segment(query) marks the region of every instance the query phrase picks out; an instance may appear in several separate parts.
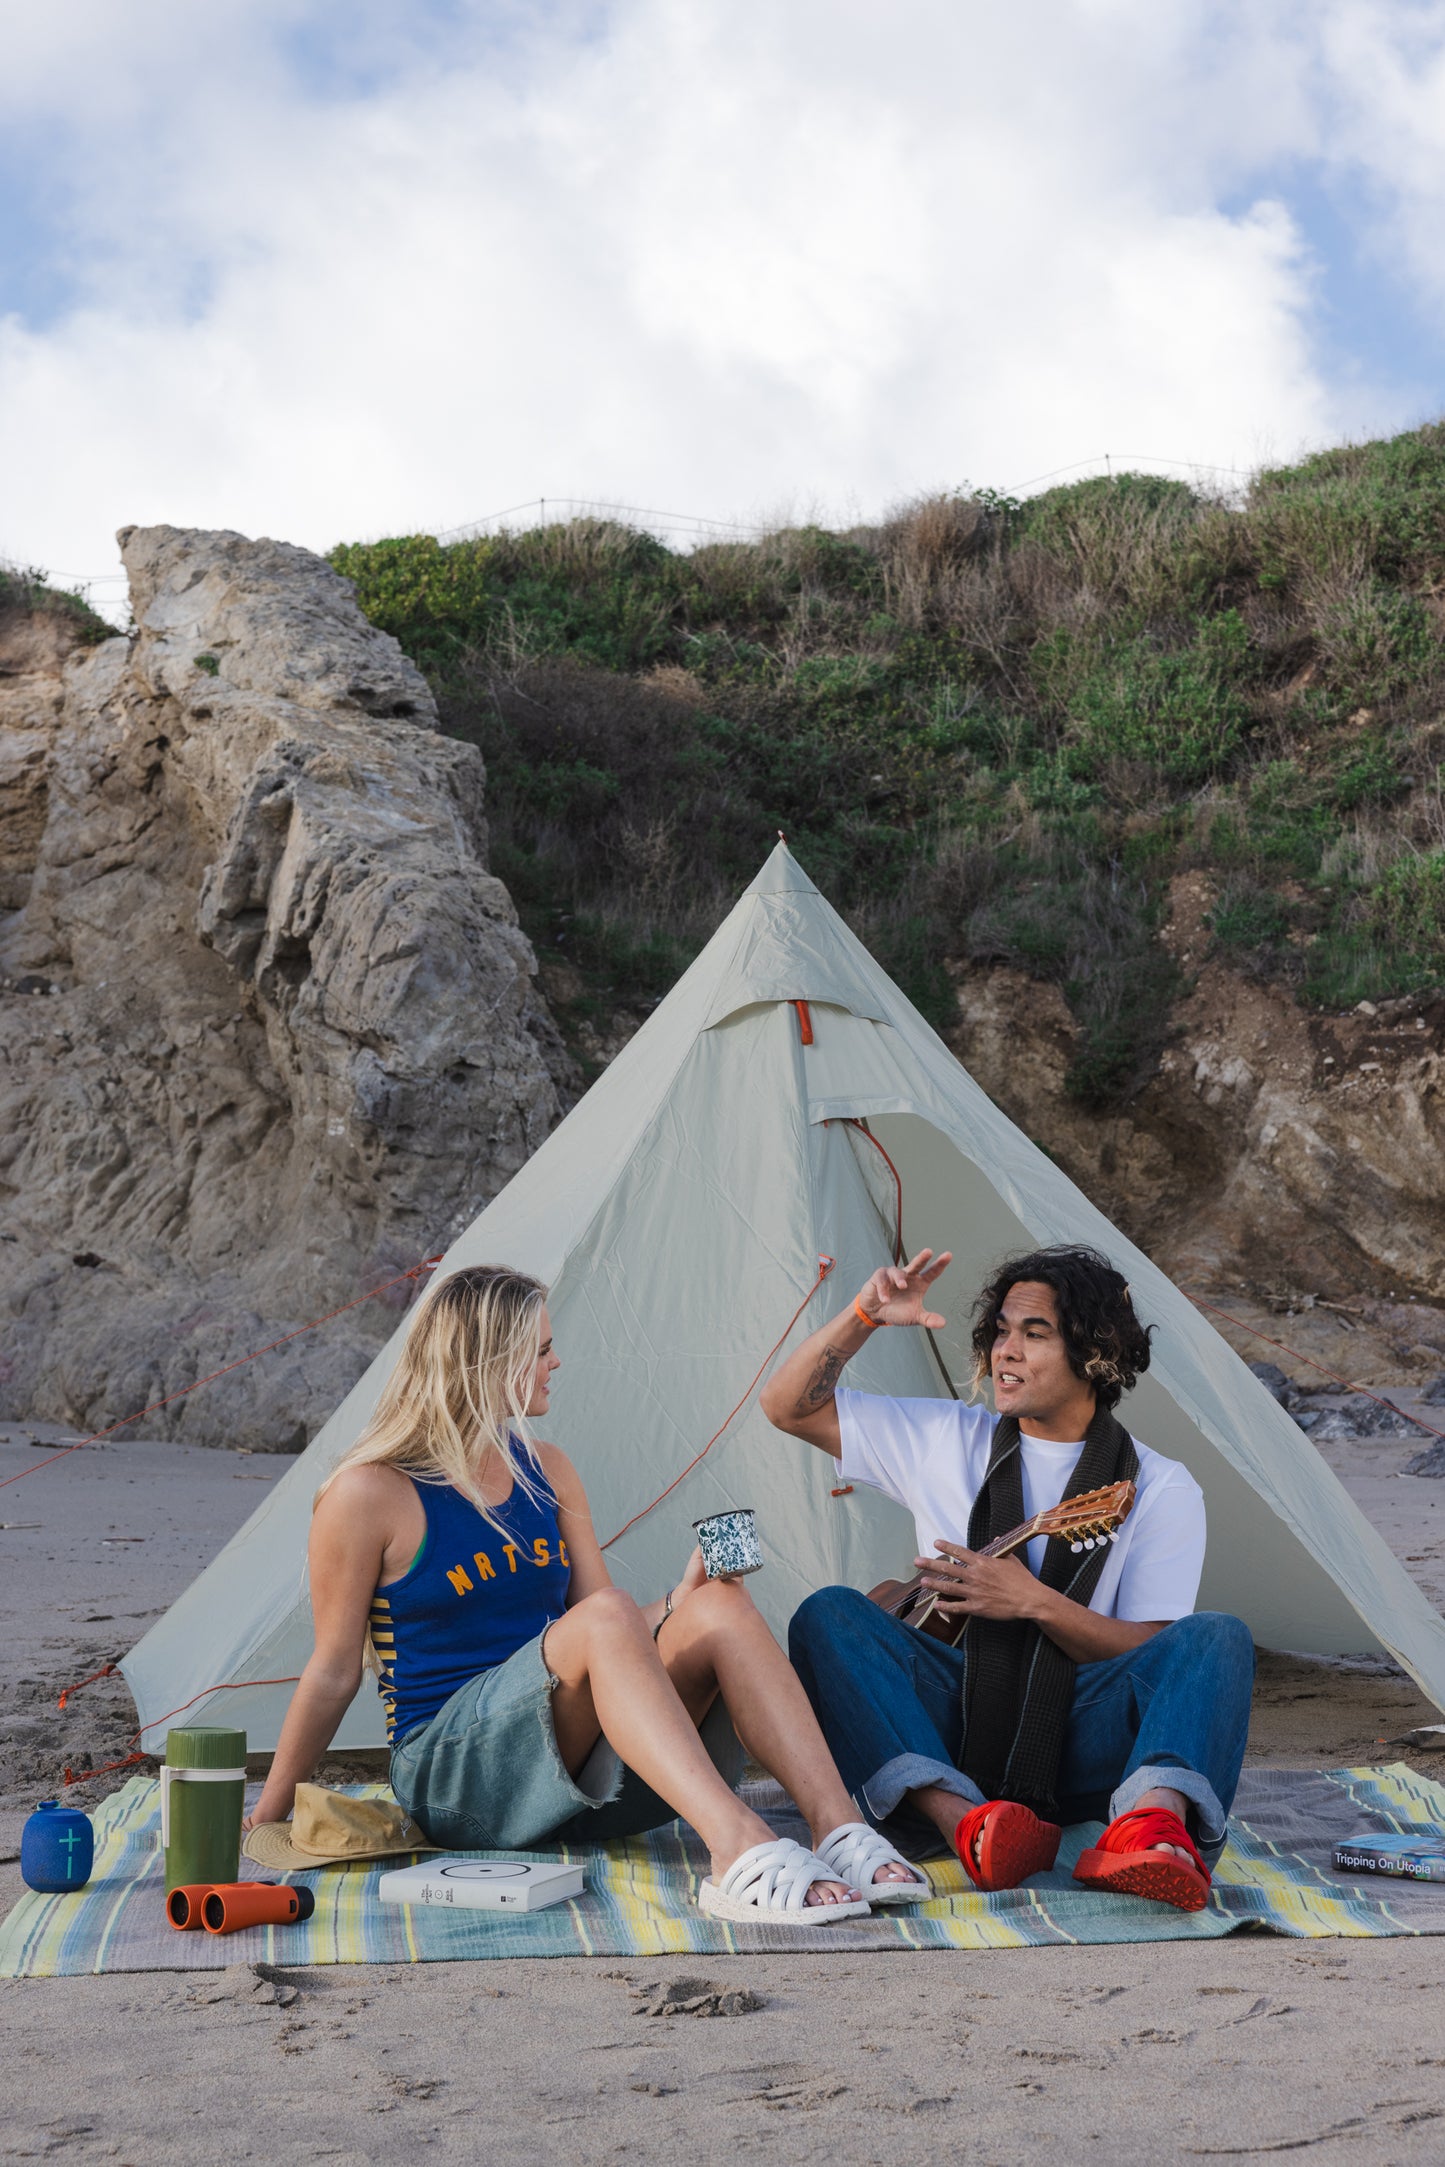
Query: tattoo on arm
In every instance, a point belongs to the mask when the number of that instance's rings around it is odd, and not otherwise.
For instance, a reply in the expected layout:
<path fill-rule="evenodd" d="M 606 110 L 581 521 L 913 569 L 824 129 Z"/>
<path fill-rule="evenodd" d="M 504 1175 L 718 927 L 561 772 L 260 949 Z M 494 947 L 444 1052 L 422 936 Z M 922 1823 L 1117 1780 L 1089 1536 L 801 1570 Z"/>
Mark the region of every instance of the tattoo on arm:
<path fill-rule="evenodd" d="M 795 1408 L 795 1415 L 801 1419 L 816 1412 L 833 1398 L 838 1381 L 848 1357 L 842 1350 L 827 1346 Z"/>

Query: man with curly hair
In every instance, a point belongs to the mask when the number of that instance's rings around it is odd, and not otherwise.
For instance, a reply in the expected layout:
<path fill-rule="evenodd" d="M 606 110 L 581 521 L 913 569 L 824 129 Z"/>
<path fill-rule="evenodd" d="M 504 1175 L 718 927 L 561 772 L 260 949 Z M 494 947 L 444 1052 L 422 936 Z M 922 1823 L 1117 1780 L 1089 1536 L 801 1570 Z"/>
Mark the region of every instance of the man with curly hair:
<path fill-rule="evenodd" d="M 790 1651 L 845 1781 L 873 1822 L 916 1847 L 945 1838 L 981 1890 L 1008 1889 L 1054 1864 L 1063 1822 L 1105 1820 L 1105 1831 L 1075 1864 L 1076 1881 L 1196 1910 L 1205 1906 L 1245 1748 L 1254 1666 L 1251 1636 L 1238 1618 L 1193 1610 L 1206 1547 L 1203 1494 L 1186 1469 L 1129 1435 L 1113 1411 L 1150 1362 L 1150 1339 L 1123 1276 L 1093 1249 L 1059 1246 L 1008 1260 L 980 1292 L 974 1317 L 975 1385 L 991 1383 L 996 1412 L 950 1399 L 898 1399 L 839 1388 L 843 1367 L 879 1328 L 941 1328 L 929 1291 L 952 1259 L 923 1249 L 906 1265 L 879 1268 L 845 1311 L 804 1342 L 768 1382 L 761 1403 L 772 1424 L 837 1458 L 844 1481 L 880 1489 L 914 1514 L 921 1576 L 957 1643 L 912 1628 L 851 1587 L 823 1588 L 804 1601 L 790 1624 Z M 1135 1507 L 1111 1540 L 1082 1549 L 1039 1536 L 1019 1556 L 985 1557 L 985 1546 L 1062 1500 L 1125 1479 L 1136 1484 Z"/>

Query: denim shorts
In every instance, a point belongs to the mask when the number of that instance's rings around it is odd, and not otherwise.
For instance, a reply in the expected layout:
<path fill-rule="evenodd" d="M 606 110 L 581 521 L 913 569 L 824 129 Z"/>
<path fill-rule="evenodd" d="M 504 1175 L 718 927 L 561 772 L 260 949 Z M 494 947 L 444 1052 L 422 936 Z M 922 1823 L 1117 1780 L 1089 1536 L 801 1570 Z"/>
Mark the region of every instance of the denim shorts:
<path fill-rule="evenodd" d="M 555 1844 L 585 1846 L 658 1828 L 678 1816 L 601 1738 L 574 1779 L 565 1768 L 556 1741 L 550 1700 L 557 1683 L 543 1659 L 543 1635 L 457 1690 L 430 1721 L 410 1731 L 392 1751 L 389 1782 L 397 1799 L 433 1842 L 449 1849 L 526 1849 Z M 742 1770 L 742 1752 L 720 1695 L 700 1726 L 700 1737 L 717 1771 L 735 1789 Z"/>

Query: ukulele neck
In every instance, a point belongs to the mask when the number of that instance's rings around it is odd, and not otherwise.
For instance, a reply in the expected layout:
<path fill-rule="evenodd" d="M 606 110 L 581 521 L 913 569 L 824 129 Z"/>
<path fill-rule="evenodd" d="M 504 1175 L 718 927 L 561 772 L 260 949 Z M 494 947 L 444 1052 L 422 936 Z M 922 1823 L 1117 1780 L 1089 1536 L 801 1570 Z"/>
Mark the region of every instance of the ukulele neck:
<path fill-rule="evenodd" d="M 1005 1556 L 1025 1546 L 1038 1532 L 1033 1519 L 988 1543 L 977 1555 L 984 1558 L 996 1558 Z"/>

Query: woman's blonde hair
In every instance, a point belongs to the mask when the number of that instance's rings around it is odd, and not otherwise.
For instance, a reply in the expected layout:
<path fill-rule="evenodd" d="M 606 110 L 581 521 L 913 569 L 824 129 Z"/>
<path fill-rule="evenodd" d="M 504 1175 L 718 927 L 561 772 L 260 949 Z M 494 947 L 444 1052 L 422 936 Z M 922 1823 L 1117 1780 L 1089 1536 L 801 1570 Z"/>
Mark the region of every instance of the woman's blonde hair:
<path fill-rule="evenodd" d="M 535 1500 L 540 1469 L 526 1414 L 540 1351 L 541 1316 L 547 1290 L 536 1278 L 502 1266 L 473 1266 L 452 1273 L 429 1286 L 413 1315 L 397 1362 L 370 1421 L 318 1490 L 318 1499 L 346 1468 L 389 1463 L 420 1481 L 452 1486 L 466 1496 L 499 1534 L 507 1533 L 481 1495 L 481 1477 L 494 1452 L 526 1495 Z"/>

